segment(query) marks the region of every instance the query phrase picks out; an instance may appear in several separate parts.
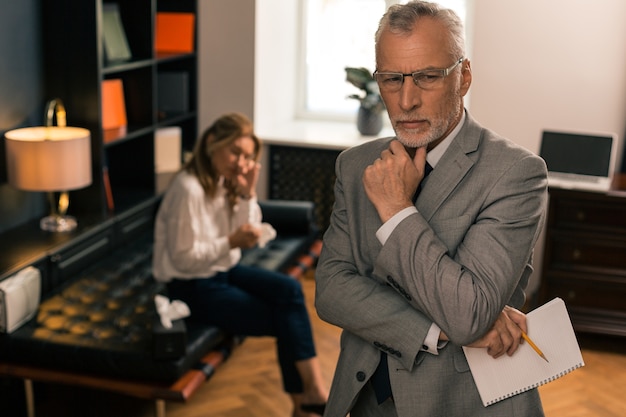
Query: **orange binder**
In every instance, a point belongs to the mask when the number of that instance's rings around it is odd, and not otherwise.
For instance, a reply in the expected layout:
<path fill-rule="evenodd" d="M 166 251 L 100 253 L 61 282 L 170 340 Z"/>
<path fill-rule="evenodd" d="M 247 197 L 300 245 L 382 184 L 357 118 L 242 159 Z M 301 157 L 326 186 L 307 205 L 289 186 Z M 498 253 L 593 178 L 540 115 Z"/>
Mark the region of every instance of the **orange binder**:
<path fill-rule="evenodd" d="M 127 126 L 127 119 L 124 96 L 123 83 L 121 79 L 110 79 L 102 81 L 102 122 L 104 130 L 113 129 Z"/>
<path fill-rule="evenodd" d="M 156 15 L 156 30 L 155 49 L 157 52 L 180 53 L 189 53 L 194 51 L 194 36 L 195 16 L 193 13 L 171 12 L 158 12 Z"/>

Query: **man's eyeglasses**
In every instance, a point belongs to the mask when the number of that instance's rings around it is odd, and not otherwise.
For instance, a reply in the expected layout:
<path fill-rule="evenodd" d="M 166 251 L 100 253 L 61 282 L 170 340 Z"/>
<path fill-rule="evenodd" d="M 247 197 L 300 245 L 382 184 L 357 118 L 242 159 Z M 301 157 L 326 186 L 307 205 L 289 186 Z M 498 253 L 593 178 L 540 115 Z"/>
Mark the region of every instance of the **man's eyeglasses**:
<path fill-rule="evenodd" d="M 382 92 L 396 92 L 400 90 L 403 84 L 405 77 L 410 77 L 414 80 L 415 85 L 425 90 L 437 88 L 442 84 L 444 78 L 450 74 L 457 66 L 463 62 L 464 58 L 462 57 L 449 67 L 444 69 L 431 69 L 418 71 L 411 73 L 382 72 L 374 71 L 373 76 Z"/>

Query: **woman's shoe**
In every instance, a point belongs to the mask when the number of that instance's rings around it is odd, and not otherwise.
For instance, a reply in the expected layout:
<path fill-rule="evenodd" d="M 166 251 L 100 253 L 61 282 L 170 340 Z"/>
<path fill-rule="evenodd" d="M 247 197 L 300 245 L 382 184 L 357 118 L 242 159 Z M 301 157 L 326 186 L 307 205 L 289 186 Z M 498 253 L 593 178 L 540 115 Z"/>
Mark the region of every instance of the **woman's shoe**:
<path fill-rule="evenodd" d="M 313 414 L 323 415 L 325 408 L 325 404 L 302 404 L 300 407 L 302 411 L 309 413 L 315 413 Z"/>

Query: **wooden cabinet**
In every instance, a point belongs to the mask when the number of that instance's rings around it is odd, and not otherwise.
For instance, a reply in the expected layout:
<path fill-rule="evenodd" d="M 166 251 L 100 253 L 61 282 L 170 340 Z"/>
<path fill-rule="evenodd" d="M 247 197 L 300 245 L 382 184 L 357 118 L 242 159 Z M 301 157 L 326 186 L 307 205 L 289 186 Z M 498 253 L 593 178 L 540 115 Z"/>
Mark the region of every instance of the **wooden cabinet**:
<path fill-rule="evenodd" d="M 155 48 L 157 14 L 161 12 L 180 12 L 197 16 L 197 0 L 56 0 L 42 2 L 43 46 L 46 99 L 59 98 L 65 103 L 69 125 L 88 128 L 92 133 L 93 184 L 86 189 L 72 192 L 72 210 L 79 218 L 92 213 L 117 214 L 153 197 L 157 191 L 155 175 L 155 133 L 160 127 L 179 126 L 182 132 L 182 148 L 190 151 L 197 136 L 197 51 L 173 53 L 157 52 Z M 126 128 L 121 131 L 103 130 L 102 105 L 102 82 L 116 78 L 122 81 L 127 122 Z M 130 59 L 112 60 L 104 43 L 104 36 L 110 29 L 102 17 L 112 9 L 116 9 L 130 52 Z M 186 103 L 178 110 L 164 109 L 158 98 L 165 86 L 176 99 L 183 97 Z M 114 204 L 113 210 L 108 204 L 103 173 L 107 168 Z M 177 83 L 159 84 L 160 74 L 181 74 Z M 194 43 L 196 30 L 194 23 L 193 33 Z"/>
<path fill-rule="evenodd" d="M 540 301 L 544 302 L 558 296 L 565 300 L 576 331 L 626 336 L 626 193 L 620 190 L 623 180 L 620 175 L 615 184 L 615 189 L 608 193 L 601 193 L 554 189 L 549 190 L 550 198 L 543 265 L 542 282 L 540 290 Z"/>

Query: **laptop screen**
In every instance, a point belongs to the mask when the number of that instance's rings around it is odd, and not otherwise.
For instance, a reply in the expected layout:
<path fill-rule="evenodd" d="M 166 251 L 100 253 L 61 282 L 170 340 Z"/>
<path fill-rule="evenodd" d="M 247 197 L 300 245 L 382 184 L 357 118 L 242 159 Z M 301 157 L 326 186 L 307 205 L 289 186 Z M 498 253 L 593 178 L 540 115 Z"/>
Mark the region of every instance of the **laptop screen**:
<path fill-rule="evenodd" d="M 545 161 L 549 171 L 593 176 L 606 177 L 610 176 L 612 151 L 614 136 L 610 135 L 594 135 L 548 131 L 544 131 L 542 137 L 540 155 Z"/>

